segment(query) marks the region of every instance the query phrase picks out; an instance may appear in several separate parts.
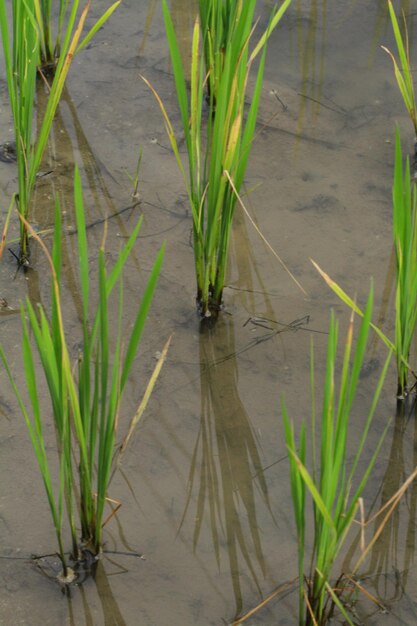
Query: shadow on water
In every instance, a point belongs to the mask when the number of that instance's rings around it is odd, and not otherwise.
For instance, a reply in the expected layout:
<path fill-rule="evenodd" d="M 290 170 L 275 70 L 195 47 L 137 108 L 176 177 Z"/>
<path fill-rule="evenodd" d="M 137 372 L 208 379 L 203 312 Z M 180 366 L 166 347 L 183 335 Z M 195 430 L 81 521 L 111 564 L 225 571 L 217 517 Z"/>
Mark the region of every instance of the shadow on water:
<path fill-rule="evenodd" d="M 265 561 L 260 532 L 258 527 L 257 508 L 259 504 L 256 492 L 260 495 L 260 500 L 273 518 L 266 481 L 263 472 L 258 441 L 249 417 L 239 396 L 236 359 L 224 359 L 225 355 L 235 352 L 233 320 L 224 316 L 218 322 L 215 332 L 207 330 L 200 335 L 201 387 L 201 410 L 200 425 L 194 449 L 189 473 L 187 498 L 180 529 L 192 507 L 194 511 L 193 549 L 197 551 L 203 524 L 206 520 L 210 528 L 211 540 L 218 567 L 221 565 L 221 548 L 225 541 L 227 545 L 228 563 L 235 598 L 236 614 L 241 612 L 243 604 L 240 577 L 242 573 L 242 558 L 260 595 L 261 591 L 259 576 L 265 576 Z"/>

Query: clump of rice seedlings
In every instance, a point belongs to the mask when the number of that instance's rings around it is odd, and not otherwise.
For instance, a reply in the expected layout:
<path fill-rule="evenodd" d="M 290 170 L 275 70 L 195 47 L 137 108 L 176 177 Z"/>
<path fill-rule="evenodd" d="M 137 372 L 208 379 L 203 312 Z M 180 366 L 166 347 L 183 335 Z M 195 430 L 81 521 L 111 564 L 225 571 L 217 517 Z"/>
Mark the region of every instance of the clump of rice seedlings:
<path fill-rule="evenodd" d="M 340 610 L 347 622 L 353 624 L 340 598 L 343 588 L 342 577 L 332 582 L 334 563 L 343 546 L 357 509 L 359 500 L 367 482 L 382 442 L 382 437 L 364 471 L 358 469 L 367 436 L 390 360 L 390 352 L 378 381 L 368 414 L 364 422 L 361 436 L 352 460 L 348 451 L 349 425 L 353 402 L 356 395 L 360 373 L 364 360 L 372 313 L 373 295 L 371 290 L 359 330 L 355 347 L 353 347 L 353 311 L 346 337 L 342 367 L 339 379 L 339 394 L 336 390 L 336 370 L 339 328 L 333 312 L 330 321 L 321 418 L 317 426 L 315 407 L 315 385 L 313 348 L 311 355 L 311 387 L 312 399 L 310 444 L 307 443 L 305 421 L 301 426 L 298 446 L 296 442 L 294 427 L 288 415 L 285 402 L 282 402 L 285 438 L 289 454 L 291 487 L 298 546 L 299 594 L 299 626 L 322 626 L 328 622 L 336 607 Z M 314 527 L 314 540 L 311 555 L 306 555 L 307 494 L 311 495 Z M 307 460 L 307 454 L 311 450 L 311 460 Z M 311 472 L 307 467 L 308 461 L 312 466 Z M 306 572 L 306 560 L 310 565 Z"/>
<path fill-rule="evenodd" d="M 194 27 L 192 43 L 190 93 L 188 93 L 184 68 L 167 2 L 163 0 L 163 11 L 188 159 L 188 177 L 183 165 L 173 127 L 161 99 L 151 85 L 145 80 L 155 95 L 163 114 L 172 148 L 185 181 L 192 214 L 195 268 L 197 283 L 197 304 L 203 318 L 216 318 L 222 301 L 230 234 L 238 194 L 242 185 L 254 135 L 262 85 L 267 38 L 278 23 L 291 1 L 286 0 L 272 16 L 269 26 L 251 53 L 249 47 L 253 35 L 252 20 L 254 2 L 236 2 L 236 24 L 230 30 L 229 39 L 221 60 L 221 72 L 210 65 L 206 74 L 200 43 L 210 41 L 211 35 L 201 31 L 198 19 Z M 250 106 L 245 119 L 244 111 L 245 97 L 252 63 L 262 51 Z M 215 103 L 213 91 L 210 94 L 207 120 L 203 121 L 204 97 L 204 85 L 216 72 Z"/>
<path fill-rule="evenodd" d="M 61 54 L 62 48 L 62 43 L 66 30 L 66 18 L 69 12 L 69 0 L 34 0 L 34 9 L 38 27 L 39 34 L 40 64 L 43 72 L 47 69 L 53 70 Z M 122 0 L 116 0 L 97 21 L 90 30 L 82 47 L 87 43 L 110 16 Z M 78 10 L 79 0 L 72 0 L 72 11 L 75 5 Z"/>
<path fill-rule="evenodd" d="M 417 142 L 417 111 L 411 67 L 407 26 L 405 16 L 403 14 L 404 26 L 404 35 L 402 35 L 398 21 L 391 0 L 388 0 L 388 4 L 390 16 L 394 34 L 398 52 L 398 61 L 390 50 L 383 46 L 382 47 L 390 56 L 393 62 L 395 75 L 400 92 L 407 110 L 413 123 L 416 140 Z"/>
<path fill-rule="evenodd" d="M 33 183 L 30 179 L 30 170 L 33 159 L 32 134 L 33 113 L 36 89 L 36 74 L 39 56 L 38 51 L 38 34 L 32 6 L 32 11 L 29 3 L 13 0 L 12 4 L 13 20 L 13 48 L 10 47 L 8 27 L 8 19 L 5 0 L 0 0 L 0 24 L 4 53 L 7 81 L 14 126 L 19 187 L 16 198 L 18 210 L 27 218 L 30 192 Z M 28 255 L 26 229 L 21 223 L 21 259 L 22 263 L 27 260 Z"/>
<path fill-rule="evenodd" d="M 53 81 L 49 88 L 47 104 L 37 131 L 37 140 L 33 142 L 32 132 L 33 118 L 36 96 L 36 81 L 37 69 L 40 63 L 40 45 L 42 30 L 40 0 L 12 0 L 11 5 L 13 26 L 11 35 L 9 30 L 6 0 L 0 0 L 0 29 L 3 45 L 7 83 L 14 128 L 18 176 L 18 192 L 15 197 L 18 211 L 25 219 L 20 222 L 20 263 L 26 266 L 29 262 L 28 240 L 25 223 L 28 217 L 32 194 L 50 132 L 54 116 L 59 103 L 66 78 L 74 56 L 86 45 L 99 27 L 109 15 L 110 8 L 81 41 L 81 36 L 90 5 L 88 0 L 78 19 L 79 0 L 74 0 L 68 13 L 65 32 L 62 37 L 60 58 L 57 64 Z"/>
<path fill-rule="evenodd" d="M 415 333 L 417 318 L 417 199 L 416 185 L 411 181 L 409 161 L 408 157 L 403 171 L 403 164 L 399 132 L 397 128 L 396 135 L 395 168 L 394 173 L 393 196 L 393 231 L 396 254 L 396 316 L 395 339 L 398 380 L 397 396 L 402 399 L 408 394 L 409 357 L 412 340 Z"/>
<path fill-rule="evenodd" d="M 25 404 L 19 383 L 14 379 L 4 351 L 0 346 L 0 357 L 5 367 L 27 425 L 44 483 L 57 537 L 59 552 L 63 565 L 62 582 L 71 582 L 74 576 L 67 563 L 62 532 L 65 507 L 71 534 L 72 548 L 71 561 L 94 560 L 99 557 L 103 543 L 104 512 L 112 473 L 145 407 L 161 365 L 156 368 L 137 412 L 131 422 L 128 433 L 119 450 L 115 449 L 115 439 L 119 423 L 121 404 L 127 380 L 136 355 L 162 263 L 164 252 L 163 247 L 157 256 L 128 338 L 124 338 L 122 271 L 140 231 L 141 220 L 135 227 L 110 271 L 106 269 L 104 239 L 98 256 L 98 304 L 94 314 L 90 309 L 90 267 L 80 175 L 76 170 L 74 196 L 78 243 L 80 281 L 82 305 L 82 348 L 72 364 L 64 326 L 60 288 L 61 252 L 61 216 L 58 202 L 56 208 L 56 222 L 52 257 L 40 238 L 34 235 L 44 250 L 51 268 L 52 280 L 52 311 L 49 319 L 43 307 L 35 309 L 28 297 L 21 309 L 23 362 L 29 403 Z M 53 476 L 44 438 L 45 408 L 41 403 L 35 361 L 35 352 L 39 357 L 47 386 L 56 433 L 59 462 L 59 476 Z M 119 290 L 117 320 L 111 333 L 109 314 L 115 307 L 111 298 L 117 284 Z M 77 531 L 77 526 L 81 527 L 81 536 Z"/>

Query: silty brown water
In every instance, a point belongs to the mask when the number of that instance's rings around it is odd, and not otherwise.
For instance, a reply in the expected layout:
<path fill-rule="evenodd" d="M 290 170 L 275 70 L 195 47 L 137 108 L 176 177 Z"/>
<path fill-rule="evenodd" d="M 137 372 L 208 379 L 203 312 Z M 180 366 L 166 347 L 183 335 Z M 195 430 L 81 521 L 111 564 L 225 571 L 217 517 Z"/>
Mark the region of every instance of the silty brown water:
<path fill-rule="evenodd" d="M 323 372 L 329 306 L 333 306 L 346 326 L 347 311 L 320 279 L 308 260 L 312 257 L 362 303 L 373 275 L 376 295 L 376 317 L 387 333 L 393 335 L 393 277 L 390 203 L 395 122 L 400 124 L 404 143 L 411 151 L 414 137 L 396 87 L 389 58 L 379 49 L 381 43 L 394 47 L 385 1 L 332 3 L 316 0 L 294 3 L 270 41 L 259 123 L 248 172 L 246 206 L 262 232 L 304 287 L 304 296 L 267 248 L 243 213 L 237 208 L 224 310 L 215 331 L 201 333 L 194 307 L 193 255 L 190 245 L 191 222 L 183 184 L 170 150 L 158 106 L 138 74 L 150 80 L 167 106 L 177 129 L 180 125 L 159 2 L 124 1 L 112 19 L 74 63 L 54 129 L 50 150 L 38 186 L 32 220 L 42 230 L 53 226 L 53 195 L 64 194 L 65 225 L 70 233 L 73 226 L 71 191 L 74 160 L 80 165 L 84 183 L 92 262 L 103 234 L 103 217 L 114 216 L 108 221 L 107 252 L 110 263 L 138 216 L 143 215 L 144 225 L 139 244 L 127 267 L 125 297 L 126 319 L 131 319 L 158 248 L 167 240 L 166 261 L 120 420 L 126 425 L 140 399 L 157 354 L 170 334 L 174 333 L 171 349 L 151 402 L 109 494 L 124 504 L 105 529 L 107 552 L 94 577 L 65 597 L 51 578 L 59 569 L 53 558 L 41 560 L 35 570 L 29 563 L 30 554 L 50 554 L 55 548 L 53 530 L 29 438 L 2 370 L 0 374 L 0 467 L 1 473 L 0 624 L 41 625 L 216 626 L 226 624 L 296 577 L 296 547 L 279 399 L 283 393 L 296 423 L 309 415 L 309 346 L 314 336 L 318 383 Z M 360 621 L 368 626 L 413 624 L 416 616 L 415 519 L 416 492 L 413 486 L 363 568 L 363 584 L 387 606 L 387 613 L 361 596 L 356 607 Z M 386 502 L 416 465 L 414 417 L 395 416 L 395 371 L 391 369 L 365 453 L 369 458 L 389 418 L 394 418 L 364 497 L 367 511 Z M 1 338 L 17 376 L 21 376 L 19 302 L 25 297 L 48 304 L 47 266 L 38 249 L 32 249 L 32 270 L 17 273 L 14 259 L 6 253 L 0 267 L 0 296 L 8 302 L 0 311 Z M 64 247 L 62 287 L 69 341 L 75 357 L 81 338 L 77 318 L 80 306 L 75 237 L 68 233 Z M 295 625 L 298 595 L 292 584 L 245 623 L 253 625 Z M 366 372 L 352 418 L 353 450 L 385 350 L 372 338 Z M 186 56 L 195 7 L 192 1 L 171 1 L 171 8 Z M 3 213 L 17 184 L 14 164 L 1 162 L 0 169 Z M 140 144 L 143 150 L 139 203 L 133 201 L 127 172 L 134 172 Z M 5 85 L 0 82 L 2 142 L 12 140 Z M 358 537 L 353 532 L 341 565 L 352 566 Z M 412 39 L 415 20 L 411 4 L 404 2 Z M 53 428 L 49 423 L 45 433 L 51 454 L 55 445 Z M 261 23 L 266 25 L 271 3 L 260 4 Z"/>

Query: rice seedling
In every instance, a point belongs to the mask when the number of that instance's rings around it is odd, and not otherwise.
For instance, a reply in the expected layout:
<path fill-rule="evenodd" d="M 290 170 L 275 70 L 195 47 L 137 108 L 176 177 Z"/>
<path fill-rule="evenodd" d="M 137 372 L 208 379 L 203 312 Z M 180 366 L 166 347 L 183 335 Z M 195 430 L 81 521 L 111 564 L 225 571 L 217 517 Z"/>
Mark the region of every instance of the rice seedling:
<path fill-rule="evenodd" d="M 389 55 L 393 61 L 395 75 L 400 92 L 407 110 L 413 123 L 415 135 L 417 141 L 417 110 L 414 89 L 411 65 L 407 26 L 405 15 L 403 13 L 403 18 L 404 26 L 403 30 L 404 34 L 402 35 L 398 21 L 391 0 L 388 0 L 389 13 L 397 47 L 398 55 L 398 61 L 392 52 L 382 45 L 382 47 Z"/>
<path fill-rule="evenodd" d="M 201 29 L 197 19 L 193 32 L 191 60 L 191 77 L 190 94 L 188 94 L 184 68 L 167 2 L 163 0 L 163 11 L 188 159 L 188 177 L 182 162 L 175 133 L 164 105 L 153 87 L 144 79 L 152 91 L 161 109 L 172 148 L 185 182 L 192 213 L 195 269 L 197 282 L 197 304 L 203 318 L 216 318 L 221 305 L 230 235 L 237 196 L 242 185 L 254 136 L 263 77 L 267 38 L 280 20 L 292 0 L 286 0 L 272 15 L 269 26 L 250 53 L 249 48 L 253 33 L 252 20 L 255 2 L 236 2 L 236 24 L 230 30 L 228 44 L 222 54 L 221 72 L 210 66 L 206 75 L 201 47 Z M 248 80 L 253 62 L 262 51 L 258 68 L 250 107 L 244 120 L 244 106 Z M 204 88 L 209 76 L 216 72 L 216 102 L 211 91 L 208 105 L 209 113 L 207 121 L 203 122 Z M 209 42 L 211 35 L 203 32 L 203 44 Z M 229 182 L 228 175 L 233 182 L 234 190 Z"/>
<path fill-rule="evenodd" d="M 284 400 L 282 404 L 285 438 L 289 454 L 291 490 L 295 518 L 298 548 L 299 590 L 299 625 L 322 626 L 327 623 L 337 606 L 348 623 L 353 624 L 340 598 L 343 588 L 341 577 L 333 587 L 331 582 L 335 560 L 344 544 L 358 506 L 359 499 L 367 482 L 382 442 L 382 437 L 364 471 L 359 469 L 359 464 L 391 356 L 390 352 L 380 375 L 353 459 L 349 455 L 348 446 L 350 417 L 358 386 L 359 377 L 364 360 L 372 313 L 373 295 L 371 288 L 357 338 L 355 347 L 353 347 L 353 311 L 348 328 L 339 383 L 338 398 L 336 391 L 336 369 L 339 328 L 333 312 L 330 319 L 326 367 L 321 418 L 319 426 L 320 443 L 316 444 L 317 427 L 315 404 L 315 384 L 313 347 L 311 353 L 311 390 L 312 398 L 311 421 L 311 456 L 312 470 L 307 469 L 307 441 L 305 421 L 301 426 L 298 446 L 295 437 L 294 426 L 289 417 Z M 314 536 L 309 573 L 305 572 L 306 548 L 307 492 L 312 497 Z"/>
<path fill-rule="evenodd" d="M 81 36 L 90 5 L 88 0 L 78 19 L 79 0 L 74 0 L 68 13 L 65 32 L 60 45 L 61 55 L 57 64 L 46 107 L 37 131 L 37 142 L 32 142 L 33 118 L 36 95 L 36 82 L 37 68 L 40 62 L 40 44 L 42 28 L 40 0 L 12 0 L 12 33 L 9 32 L 8 15 L 6 0 L 0 0 L 0 29 L 3 45 L 7 83 L 15 136 L 18 177 L 18 192 L 15 197 L 19 213 L 26 219 L 20 222 L 20 264 L 28 265 L 29 248 L 25 222 L 28 218 L 31 197 L 51 129 L 52 123 L 73 58 L 89 41 L 99 27 L 110 14 L 110 8 L 81 41 Z"/>
<path fill-rule="evenodd" d="M 408 408 L 402 403 L 398 405 L 392 421 L 392 439 L 389 445 L 389 452 L 384 461 L 385 469 L 378 492 L 378 511 L 366 520 L 366 526 L 358 535 L 357 542 L 361 547 L 361 558 L 363 553 L 365 531 L 369 526 L 372 547 L 366 550 L 366 556 L 370 556 L 365 567 L 362 559 L 356 567 L 362 565 L 359 576 L 364 581 L 368 575 L 376 575 L 372 585 L 373 589 L 377 592 L 379 600 L 389 605 L 395 601 L 396 591 L 385 587 L 385 574 L 390 567 L 390 555 L 397 554 L 398 578 L 398 584 L 406 584 L 406 579 L 411 563 L 412 556 L 410 551 L 415 547 L 415 536 L 414 527 L 417 510 L 417 484 L 414 479 L 410 485 L 410 492 L 407 498 L 407 503 L 403 510 L 398 506 L 392 509 L 392 514 L 388 519 L 385 514 L 402 491 L 408 464 L 412 468 L 417 468 L 417 451 L 414 445 L 410 451 L 407 444 L 410 440 L 414 441 L 417 433 L 416 412 L 416 406 Z M 411 548 L 397 553 L 400 526 L 403 530 L 404 544 Z M 381 531 L 380 525 L 383 513 L 385 523 Z M 351 548 L 352 558 L 354 553 Z M 378 538 L 375 543 L 374 537 Z"/>
<path fill-rule="evenodd" d="M 0 346 L 0 355 L 27 425 L 44 483 L 58 541 L 59 552 L 63 565 L 62 582 L 71 582 L 73 576 L 67 564 L 62 533 L 65 504 L 72 544 L 71 560 L 75 561 L 96 559 L 101 554 L 104 512 L 112 474 L 145 407 L 160 369 L 161 361 L 157 366 L 137 412 L 132 420 L 126 437 L 121 447 L 116 449 L 115 442 L 124 390 L 136 355 L 162 263 L 164 247 L 158 254 L 127 340 L 123 340 L 123 306 L 122 271 L 140 231 L 141 219 L 136 225 L 111 270 L 107 271 L 105 261 L 105 237 L 99 252 L 98 265 L 98 305 L 93 317 L 90 310 L 90 265 L 80 175 L 75 171 L 74 196 L 79 258 L 80 286 L 82 305 L 82 348 L 73 366 L 65 332 L 60 291 L 61 249 L 61 217 L 59 203 L 56 204 L 56 221 L 53 250 L 51 256 L 42 240 L 31 230 L 44 251 L 50 266 L 52 278 L 52 310 L 49 320 L 42 306 L 36 311 L 28 297 L 21 309 L 23 361 L 29 404 L 25 404 L 18 382 L 14 379 L 4 350 Z M 52 460 L 48 458 L 44 440 L 45 407 L 41 404 L 35 362 L 35 351 L 38 355 L 47 385 L 56 433 L 59 464 L 58 485 L 54 487 Z M 114 307 L 110 296 L 118 283 L 119 287 L 118 311 L 114 334 L 110 332 L 110 312 Z M 79 539 L 77 529 L 76 510 L 82 534 Z M 75 496 L 75 483 L 79 496 Z M 29 336 L 34 339 L 34 348 Z M 166 348 L 161 359 L 165 358 Z"/>
<path fill-rule="evenodd" d="M 402 156 L 400 136 L 397 128 L 396 137 L 395 164 L 393 190 L 393 232 L 396 255 L 396 312 L 395 339 L 398 381 L 397 397 L 404 398 L 408 392 L 409 357 L 412 340 L 415 333 L 417 318 L 417 198 L 416 185 L 411 181 L 409 160 L 407 157 L 404 169 Z"/>

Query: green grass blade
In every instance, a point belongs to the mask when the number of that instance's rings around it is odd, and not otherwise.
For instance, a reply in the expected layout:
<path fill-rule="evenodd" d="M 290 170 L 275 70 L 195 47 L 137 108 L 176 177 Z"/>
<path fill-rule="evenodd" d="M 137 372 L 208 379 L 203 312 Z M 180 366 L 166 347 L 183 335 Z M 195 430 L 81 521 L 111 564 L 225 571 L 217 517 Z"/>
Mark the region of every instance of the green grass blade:
<path fill-rule="evenodd" d="M 139 310 L 135 320 L 128 344 L 121 373 L 120 386 L 120 390 L 122 394 L 128 376 L 135 357 L 145 322 L 147 317 L 162 264 L 165 251 L 165 245 L 163 245 L 158 254 L 144 292 Z"/>
<path fill-rule="evenodd" d="M 75 50 L 74 55 L 77 55 L 90 41 L 98 31 L 105 23 L 110 17 L 120 4 L 122 0 L 116 0 L 104 13 L 96 22 L 86 35 L 78 45 Z"/>
<path fill-rule="evenodd" d="M 185 79 L 180 51 L 177 42 L 174 28 L 166 0 L 162 0 L 163 14 L 172 63 L 178 101 L 186 143 L 190 150 L 190 136 L 188 114 L 189 105 Z"/>
<path fill-rule="evenodd" d="M 74 201 L 77 230 L 77 235 L 79 258 L 79 266 L 81 290 L 82 294 L 83 318 L 84 324 L 88 318 L 89 294 L 89 273 L 88 250 L 85 217 L 85 213 L 80 172 L 76 165 L 74 175 Z"/>

